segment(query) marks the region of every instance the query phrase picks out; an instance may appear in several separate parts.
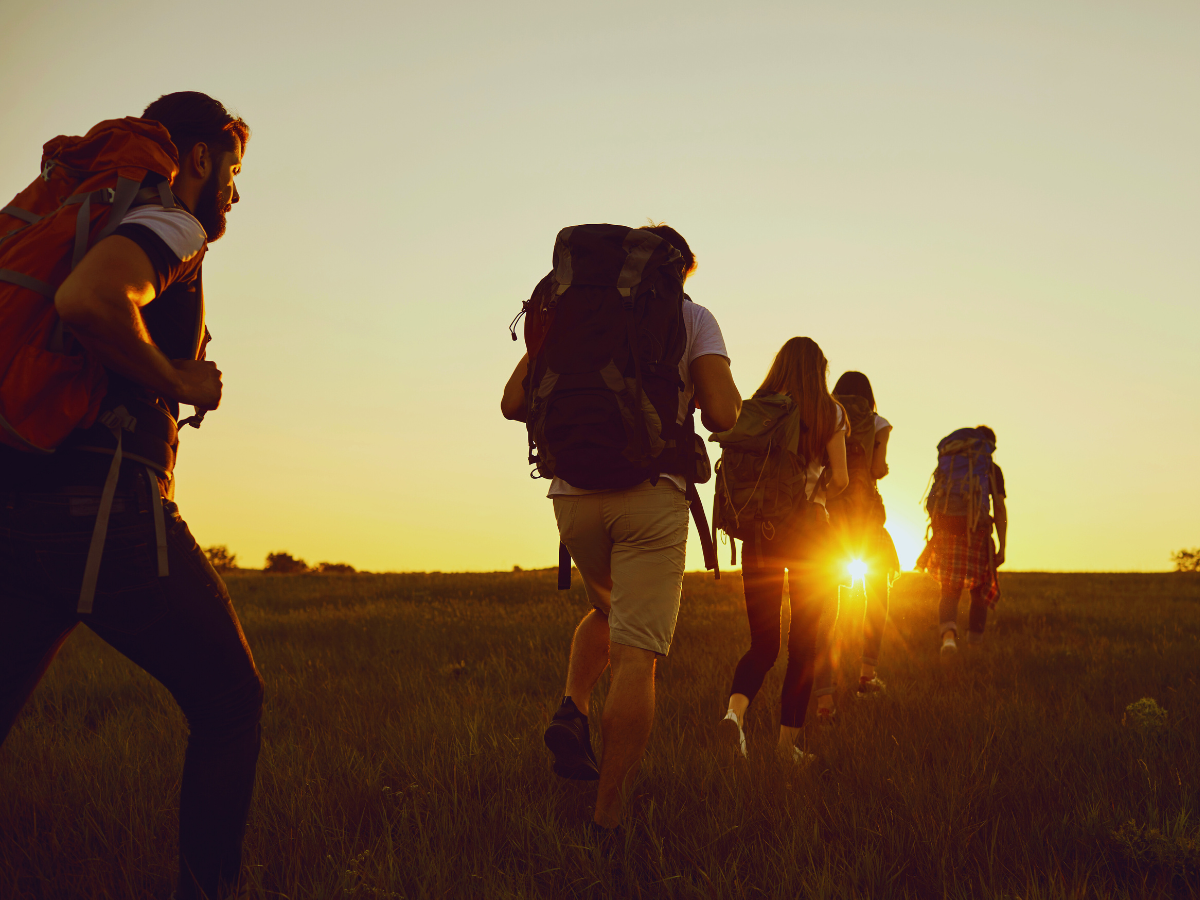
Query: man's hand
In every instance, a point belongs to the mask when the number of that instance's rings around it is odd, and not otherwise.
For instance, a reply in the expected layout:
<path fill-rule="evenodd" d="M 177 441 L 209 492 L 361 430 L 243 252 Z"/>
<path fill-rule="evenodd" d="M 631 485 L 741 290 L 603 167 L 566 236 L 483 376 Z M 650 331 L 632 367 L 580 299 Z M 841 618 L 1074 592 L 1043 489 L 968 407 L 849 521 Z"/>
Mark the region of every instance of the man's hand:
<path fill-rule="evenodd" d="M 173 399 L 186 404 L 196 407 L 197 411 L 217 409 L 221 400 L 223 388 L 220 371 L 212 361 L 175 360 L 171 362 L 177 373 L 178 385 Z"/>

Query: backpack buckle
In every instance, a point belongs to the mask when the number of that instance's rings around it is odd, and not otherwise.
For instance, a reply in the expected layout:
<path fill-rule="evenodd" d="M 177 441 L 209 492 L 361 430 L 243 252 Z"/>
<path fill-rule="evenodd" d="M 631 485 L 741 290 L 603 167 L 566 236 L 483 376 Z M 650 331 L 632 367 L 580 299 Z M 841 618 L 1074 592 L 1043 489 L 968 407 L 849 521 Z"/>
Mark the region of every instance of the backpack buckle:
<path fill-rule="evenodd" d="M 44 181 L 49 181 L 53 170 L 57 163 L 57 159 L 48 159 L 43 165 L 41 174 Z"/>

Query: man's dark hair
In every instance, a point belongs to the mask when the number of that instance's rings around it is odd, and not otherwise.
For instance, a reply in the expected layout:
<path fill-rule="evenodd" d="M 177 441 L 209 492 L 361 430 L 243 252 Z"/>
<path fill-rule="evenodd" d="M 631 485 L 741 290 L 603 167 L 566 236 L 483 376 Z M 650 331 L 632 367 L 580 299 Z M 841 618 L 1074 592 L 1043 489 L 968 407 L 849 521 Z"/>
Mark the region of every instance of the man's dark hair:
<path fill-rule="evenodd" d="M 655 234 L 669 243 L 682 255 L 683 273 L 685 277 L 695 271 L 697 265 L 695 257 L 685 239 L 674 229 L 664 223 L 654 223 L 652 219 L 649 226 L 643 226 L 638 230 L 645 230 Z"/>
<path fill-rule="evenodd" d="M 838 380 L 833 390 L 833 394 L 857 396 L 867 400 L 874 412 L 876 408 L 876 403 L 870 382 L 866 375 L 857 371 L 846 371 Z"/>
<path fill-rule="evenodd" d="M 158 121 L 166 128 L 182 160 L 197 143 L 206 143 L 213 155 L 234 150 L 236 139 L 244 150 L 250 135 L 250 129 L 243 119 L 230 114 L 220 102 L 202 92 L 182 91 L 164 95 L 150 104 L 142 114 L 142 118 Z"/>
<path fill-rule="evenodd" d="M 997 439 L 994 430 L 985 425 L 977 425 L 976 429 L 984 434 L 993 445 L 997 445 Z"/>

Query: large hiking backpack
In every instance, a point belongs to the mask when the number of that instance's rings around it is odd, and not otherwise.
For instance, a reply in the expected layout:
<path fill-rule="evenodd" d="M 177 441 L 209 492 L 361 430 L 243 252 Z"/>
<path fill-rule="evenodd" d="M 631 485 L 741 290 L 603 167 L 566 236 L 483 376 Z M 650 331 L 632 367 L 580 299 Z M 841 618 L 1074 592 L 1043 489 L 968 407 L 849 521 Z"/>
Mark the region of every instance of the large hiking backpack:
<path fill-rule="evenodd" d="M 670 472 L 686 477 L 694 515 L 704 516 L 694 488 L 698 470 L 694 427 L 690 413 L 681 427 L 677 422 L 682 388 L 679 366 L 686 347 L 686 326 L 683 317 L 683 274 L 679 251 L 651 231 L 606 224 L 586 224 L 561 229 L 554 244 L 552 270 L 537 286 L 522 310 L 529 363 L 524 385 L 530 462 L 539 478 L 559 477 L 578 489 L 625 489 Z M 702 542 L 709 537 L 704 523 Z M 706 546 L 706 565 L 712 555 Z"/>
<path fill-rule="evenodd" d="M 962 427 L 941 440 L 938 445 L 938 463 L 933 475 L 933 481 L 925 507 L 932 518 L 940 516 L 964 516 L 968 533 L 977 529 L 982 519 L 988 516 L 990 493 L 990 476 L 995 445 L 982 430 Z"/>
<path fill-rule="evenodd" d="M 143 180 L 152 173 L 161 176 L 160 187 L 143 189 L 165 206 L 173 206 L 169 185 L 177 170 L 176 151 L 165 128 L 157 122 L 130 118 L 100 122 L 83 137 L 58 136 L 44 146 L 40 175 L 0 211 L 0 442 L 30 453 L 49 453 L 77 428 L 90 426 L 97 418 L 107 383 L 103 367 L 64 332 L 53 303 L 56 290 L 92 245 L 111 234 L 138 197 Z"/>
<path fill-rule="evenodd" d="M 712 436 L 710 440 L 721 444 L 722 454 L 715 467 L 715 492 L 713 512 L 713 531 L 722 530 L 731 538 L 731 564 L 736 564 L 736 539 L 751 543 L 760 558 L 761 539 L 776 542 L 802 539 L 809 528 L 824 518 L 824 511 L 807 497 L 808 461 L 800 450 L 800 438 L 808 430 L 790 396 L 778 393 L 760 393 L 744 403 L 733 429 Z"/>
<path fill-rule="evenodd" d="M 134 118 L 102 121 L 82 137 L 58 136 L 44 146 L 39 177 L 0 210 L 0 443 L 27 453 L 50 454 L 70 436 L 81 438 L 79 429 L 104 428 L 113 437 L 112 446 L 91 446 L 85 437 L 78 449 L 113 455 L 101 498 L 77 610 L 90 613 L 112 504 L 123 458 L 132 457 L 146 466 L 154 513 L 159 575 L 168 574 L 164 516 L 156 477 L 169 474 L 177 425 L 172 416 L 147 404 L 132 413 L 127 405 L 104 404 L 108 381 L 102 365 L 64 330 L 53 303 L 57 289 L 93 245 L 113 233 L 132 206 L 148 202 L 174 207 L 170 184 L 177 171 L 177 152 L 166 129 L 157 122 Z M 123 435 L 145 445 L 141 454 L 128 452 Z M 144 181 L 158 182 L 143 189 Z"/>

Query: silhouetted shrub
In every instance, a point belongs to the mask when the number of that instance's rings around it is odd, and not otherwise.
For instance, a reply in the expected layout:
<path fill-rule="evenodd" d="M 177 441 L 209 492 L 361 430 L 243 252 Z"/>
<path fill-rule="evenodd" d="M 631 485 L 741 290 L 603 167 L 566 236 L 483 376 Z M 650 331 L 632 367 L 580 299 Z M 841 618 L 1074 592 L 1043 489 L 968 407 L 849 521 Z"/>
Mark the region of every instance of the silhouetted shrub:
<path fill-rule="evenodd" d="M 264 572 L 271 574 L 299 574 L 311 571 L 309 566 L 304 560 L 295 558 L 289 553 L 281 551 L 267 554 Z"/>
<path fill-rule="evenodd" d="M 218 572 L 228 571 L 237 569 L 237 561 L 236 554 L 230 552 L 226 545 L 216 545 L 204 549 L 204 552 L 210 563 Z"/>
<path fill-rule="evenodd" d="M 319 574 L 355 574 L 356 570 L 351 565 L 344 563 L 340 563 L 320 562 L 313 571 Z"/>
<path fill-rule="evenodd" d="M 1196 572 L 1200 571 L 1200 548 L 1189 550 L 1179 550 L 1171 555 L 1177 572 Z"/>

